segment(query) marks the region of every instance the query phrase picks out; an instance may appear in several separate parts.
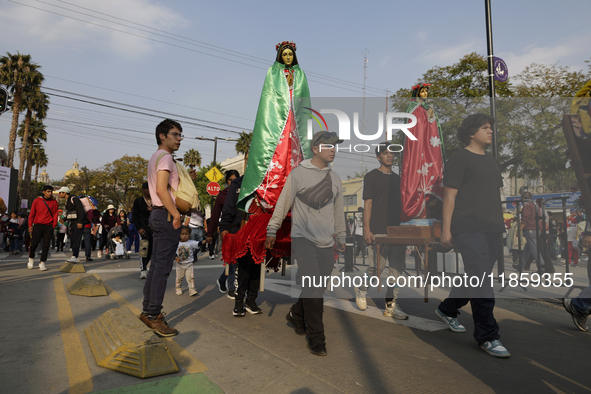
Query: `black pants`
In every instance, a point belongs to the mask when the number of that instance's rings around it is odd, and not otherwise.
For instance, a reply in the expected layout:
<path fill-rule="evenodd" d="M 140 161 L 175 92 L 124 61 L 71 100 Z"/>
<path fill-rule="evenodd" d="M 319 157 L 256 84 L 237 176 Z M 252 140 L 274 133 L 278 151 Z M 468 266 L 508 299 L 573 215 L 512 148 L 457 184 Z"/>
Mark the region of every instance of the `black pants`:
<path fill-rule="evenodd" d="M 31 240 L 31 244 L 29 250 L 29 258 L 34 258 L 35 252 L 41 240 L 43 240 L 40 261 L 44 262 L 47 260 L 48 252 L 53 234 L 53 225 L 35 224 L 33 228 L 33 232 Z"/>
<path fill-rule="evenodd" d="M 354 237 L 357 244 L 356 256 L 363 256 L 365 253 L 366 249 L 365 245 L 365 241 L 362 235 L 360 235 L 356 234 Z"/>
<path fill-rule="evenodd" d="M 144 230 L 146 235 L 147 236 L 143 237 L 138 233 L 138 238 L 139 236 L 141 240 L 147 239 L 149 242 L 147 253 L 147 257 L 140 257 L 140 267 L 142 271 L 146 271 L 151 258 L 153 245 L 153 238 L 152 229 L 148 228 Z"/>
<path fill-rule="evenodd" d="M 86 242 L 84 244 L 86 257 L 87 259 L 91 257 L 91 227 L 86 228 L 86 227 L 80 228 L 82 229 L 77 228 L 77 224 L 72 223 L 71 237 L 71 241 L 72 255 L 77 258 L 79 257 L 79 252 L 83 235 Z"/>
<path fill-rule="evenodd" d="M 209 255 L 211 256 L 215 254 L 215 248 L 218 235 L 217 232 L 215 232 L 212 237 L 212 242 L 209 244 L 208 245 Z"/>
<path fill-rule="evenodd" d="M 325 290 L 325 286 L 313 286 L 321 283 L 321 279 L 329 275 L 332 271 L 334 264 L 334 256 L 333 247 L 321 248 L 317 247 L 313 242 L 304 238 L 292 238 L 292 249 L 302 280 L 302 292 L 299 299 L 292 307 L 292 314 L 296 320 L 301 321 L 303 320 L 306 326 L 306 334 L 308 338 L 318 338 L 325 339 L 324 331 L 324 327 L 322 319 L 323 313 L 323 295 Z M 310 282 L 307 277 L 311 278 Z"/>
<path fill-rule="evenodd" d="M 61 233 L 60 231 L 57 236 L 57 250 L 63 252 L 64 242 L 65 237 L 65 233 Z"/>
<path fill-rule="evenodd" d="M 179 242 L 181 228 L 175 229 L 166 209 L 154 209 L 150 216 L 150 227 L 153 232 L 153 251 L 152 262 L 149 269 L 143 292 L 144 296 L 143 303 L 143 312 L 153 316 L 160 315 L 168 278 L 172 269 L 175 256 Z"/>
<path fill-rule="evenodd" d="M 246 302 L 254 302 L 258 294 L 260 283 L 260 266 L 254 262 L 249 251 L 245 256 L 237 259 L 236 273 L 238 280 L 238 287 L 236 291 L 237 295 L 236 300 L 243 300 L 246 294 Z"/>
<path fill-rule="evenodd" d="M 489 233 L 461 233 L 452 235 L 457 249 L 461 253 L 465 271 L 468 277 L 477 277 L 481 280 L 485 275 L 485 281 L 481 287 L 453 287 L 448 298 L 441 302 L 438 309 L 446 315 L 453 318 L 457 317 L 458 311 L 470 301 L 474 323 L 474 338 L 479 344 L 487 341 L 491 341 L 500 338 L 498 325 L 492 313 L 495 305 L 494 292 L 490 280 L 487 276 L 491 271 L 498 257 L 499 245 L 499 234 Z"/>

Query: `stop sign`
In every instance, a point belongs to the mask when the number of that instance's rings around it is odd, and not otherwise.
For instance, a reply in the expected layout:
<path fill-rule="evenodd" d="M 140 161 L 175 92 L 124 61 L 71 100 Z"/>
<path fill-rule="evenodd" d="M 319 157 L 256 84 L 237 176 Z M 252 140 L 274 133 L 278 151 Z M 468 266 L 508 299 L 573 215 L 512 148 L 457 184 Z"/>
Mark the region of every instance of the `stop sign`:
<path fill-rule="evenodd" d="M 216 196 L 219 194 L 220 190 L 220 185 L 216 182 L 211 182 L 207 184 L 207 188 L 206 189 L 209 195 L 210 194 L 212 196 Z"/>

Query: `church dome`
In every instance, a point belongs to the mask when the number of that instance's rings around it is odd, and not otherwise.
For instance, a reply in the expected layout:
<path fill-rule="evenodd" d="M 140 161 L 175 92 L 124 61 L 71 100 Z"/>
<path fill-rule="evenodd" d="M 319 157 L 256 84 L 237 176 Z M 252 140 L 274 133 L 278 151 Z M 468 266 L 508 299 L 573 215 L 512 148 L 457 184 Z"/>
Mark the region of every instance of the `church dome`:
<path fill-rule="evenodd" d="M 69 176 L 73 176 L 78 177 L 80 174 L 79 165 L 76 160 L 76 162 L 73 165 L 72 169 L 69 170 L 65 173 L 64 178 L 65 179 Z"/>

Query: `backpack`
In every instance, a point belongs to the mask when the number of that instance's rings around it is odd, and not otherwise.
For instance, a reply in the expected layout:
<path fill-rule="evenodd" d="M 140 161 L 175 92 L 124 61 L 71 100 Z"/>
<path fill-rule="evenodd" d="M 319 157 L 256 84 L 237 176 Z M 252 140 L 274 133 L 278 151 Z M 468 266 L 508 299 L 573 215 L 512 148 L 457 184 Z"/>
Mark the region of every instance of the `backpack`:
<path fill-rule="evenodd" d="M 181 214 L 187 214 L 192 211 L 201 209 L 198 195 L 194 183 L 185 167 L 172 158 L 176 166 L 179 177 L 179 182 L 178 189 L 174 190 L 169 184 L 169 186 L 175 199 L 175 205 Z M 157 170 L 161 158 L 170 153 L 161 153 L 156 160 L 155 166 Z"/>
<path fill-rule="evenodd" d="M 88 195 L 80 195 L 78 197 L 83 206 L 87 219 L 92 223 L 98 223 L 100 220 L 100 212 L 96 208 L 99 202 L 94 198 Z"/>

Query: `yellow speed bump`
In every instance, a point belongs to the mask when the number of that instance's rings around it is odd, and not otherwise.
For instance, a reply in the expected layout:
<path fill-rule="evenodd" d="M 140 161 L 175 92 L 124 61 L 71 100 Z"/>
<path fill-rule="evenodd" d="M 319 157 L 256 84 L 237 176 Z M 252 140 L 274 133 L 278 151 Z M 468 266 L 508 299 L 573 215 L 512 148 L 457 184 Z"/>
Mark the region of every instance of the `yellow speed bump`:
<path fill-rule="evenodd" d="M 86 272 L 84 267 L 82 264 L 65 262 L 60 268 L 61 273 L 62 272 L 71 273 L 84 273 Z"/>
<path fill-rule="evenodd" d="M 179 369 L 169 352 L 167 347 L 162 339 L 158 337 L 127 308 L 113 308 L 106 312 L 84 330 L 96 361 L 99 366 L 117 371 L 141 378 L 153 377 L 178 372 Z"/>
<path fill-rule="evenodd" d="M 84 274 L 75 279 L 68 284 L 68 289 L 70 294 L 90 297 L 97 296 L 107 296 L 108 294 L 106 289 L 100 278 L 95 275 L 91 274 Z"/>

